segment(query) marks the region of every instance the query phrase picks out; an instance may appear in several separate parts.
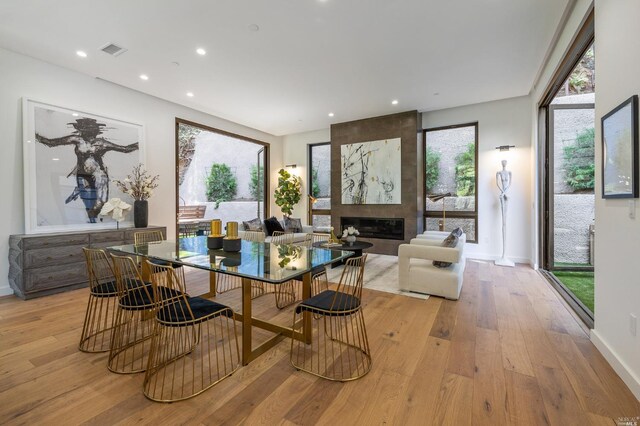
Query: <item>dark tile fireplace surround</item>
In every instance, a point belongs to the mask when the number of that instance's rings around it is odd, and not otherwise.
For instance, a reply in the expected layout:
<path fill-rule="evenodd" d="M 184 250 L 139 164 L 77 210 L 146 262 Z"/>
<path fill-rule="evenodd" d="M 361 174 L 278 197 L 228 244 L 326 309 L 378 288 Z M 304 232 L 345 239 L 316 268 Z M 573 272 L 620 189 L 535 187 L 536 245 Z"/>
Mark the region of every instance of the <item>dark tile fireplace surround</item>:
<path fill-rule="evenodd" d="M 349 226 L 355 227 L 359 232 L 359 237 L 368 238 L 399 240 L 404 240 L 404 218 L 383 218 L 361 217 L 340 217 L 340 229 L 343 230 Z"/>

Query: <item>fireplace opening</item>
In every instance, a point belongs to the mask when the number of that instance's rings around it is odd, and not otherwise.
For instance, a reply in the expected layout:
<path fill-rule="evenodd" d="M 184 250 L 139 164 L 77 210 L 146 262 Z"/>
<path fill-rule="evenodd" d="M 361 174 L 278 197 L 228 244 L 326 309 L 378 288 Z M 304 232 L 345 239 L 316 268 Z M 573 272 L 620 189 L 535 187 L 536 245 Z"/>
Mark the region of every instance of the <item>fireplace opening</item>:
<path fill-rule="evenodd" d="M 400 240 L 404 240 L 404 218 L 380 218 L 358 217 L 340 217 L 340 229 L 343 230 L 349 226 L 355 227 L 360 233 L 359 237 L 370 238 L 385 239 Z"/>

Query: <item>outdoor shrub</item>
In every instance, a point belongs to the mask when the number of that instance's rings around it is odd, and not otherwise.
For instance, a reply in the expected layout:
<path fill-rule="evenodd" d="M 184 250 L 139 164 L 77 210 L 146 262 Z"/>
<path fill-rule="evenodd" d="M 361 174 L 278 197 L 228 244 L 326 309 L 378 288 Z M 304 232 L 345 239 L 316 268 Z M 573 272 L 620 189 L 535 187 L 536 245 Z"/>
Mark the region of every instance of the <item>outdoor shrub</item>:
<path fill-rule="evenodd" d="M 208 201 L 215 203 L 216 210 L 221 202 L 232 200 L 237 191 L 237 179 L 226 164 L 215 163 L 211 165 L 211 170 L 206 182 L 206 196 Z"/>
<path fill-rule="evenodd" d="M 253 199 L 260 201 L 263 199 L 262 194 L 264 190 L 264 173 L 263 166 L 258 167 L 257 165 L 251 165 L 250 175 L 249 190 L 251 195 Z"/>
<path fill-rule="evenodd" d="M 456 178 L 456 192 L 457 196 L 470 196 L 475 194 L 475 143 L 470 143 L 468 146 L 466 151 L 461 153 L 456 156 L 455 174 Z"/>
<path fill-rule="evenodd" d="M 426 153 L 426 179 L 425 183 L 427 195 L 433 193 L 433 189 L 438 182 L 440 173 L 440 153 L 431 149 L 427 146 Z"/>
<path fill-rule="evenodd" d="M 316 198 L 320 196 L 320 188 L 318 174 L 318 168 L 316 167 L 312 167 L 312 186 L 311 191 L 312 189 L 311 195 Z"/>
<path fill-rule="evenodd" d="M 565 163 L 565 183 L 575 191 L 586 191 L 594 189 L 595 177 L 594 151 L 595 147 L 594 143 L 595 133 L 594 128 L 588 128 L 579 133 L 576 138 L 573 144 L 563 147 Z"/>

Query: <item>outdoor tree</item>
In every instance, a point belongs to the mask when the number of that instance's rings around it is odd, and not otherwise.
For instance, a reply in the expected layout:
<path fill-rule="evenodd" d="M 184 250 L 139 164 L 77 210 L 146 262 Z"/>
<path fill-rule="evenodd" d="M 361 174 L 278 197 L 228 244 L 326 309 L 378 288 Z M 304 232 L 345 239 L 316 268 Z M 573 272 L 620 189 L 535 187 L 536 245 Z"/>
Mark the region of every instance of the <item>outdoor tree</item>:
<path fill-rule="evenodd" d="M 425 183 L 427 194 L 433 193 L 435 187 L 438 182 L 440 174 L 440 153 L 431 149 L 432 148 L 427 147 L 426 152 L 426 179 Z"/>
<path fill-rule="evenodd" d="M 260 201 L 263 199 L 264 183 L 264 171 L 263 166 L 259 167 L 255 164 L 251 166 L 250 174 L 249 191 L 253 199 Z"/>
<path fill-rule="evenodd" d="M 211 169 L 206 181 L 206 196 L 208 201 L 215 203 L 216 210 L 221 202 L 233 200 L 237 192 L 237 179 L 226 164 L 222 163 L 213 163 Z"/>
<path fill-rule="evenodd" d="M 565 163 L 565 183 L 575 191 L 593 191 L 595 183 L 595 165 L 594 161 L 595 149 L 594 138 L 595 140 L 595 132 L 594 128 L 587 128 L 577 135 L 575 141 L 571 144 L 563 147 Z"/>
<path fill-rule="evenodd" d="M 316 198 L 320 196 L 320 187 L 318 173 L 318 168 L 316 167 L 312 167 L 312 180 L 311 195 Z"/>
<path fill-rule="evenodd" d="M 467 145 L 467 150 L 461 153 L 456 156 L 455 174 L 456 178 L 456 192 L 457 196 L 470 196 L 475 194 L 475 182 L 476 178 L 475 173 L 475 143 L 471 143 Z"/>
<path fill-rule="evenodd" d="M 195 139 L 202 131 L 201 129 L 182 123 L 180 123 L 178 127 L 178 147 L 179 169 L 179 185 L 183 184 L 184 176 L 192 161 L 195 151 Z"/>

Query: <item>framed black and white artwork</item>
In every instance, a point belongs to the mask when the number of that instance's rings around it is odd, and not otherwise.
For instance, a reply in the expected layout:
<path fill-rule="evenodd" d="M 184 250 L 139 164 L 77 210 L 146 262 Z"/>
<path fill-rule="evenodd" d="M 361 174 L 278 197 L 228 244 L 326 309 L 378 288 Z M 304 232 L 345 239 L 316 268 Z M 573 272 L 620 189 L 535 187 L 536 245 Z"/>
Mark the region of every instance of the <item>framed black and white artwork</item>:
<path fill-rule="evenodd" d="M 341 145 L 342 204 L 401 204 L 401 138 L 390 139 Z"/>
<path fill-rule="evenodd" d="M 602 198 L 639 198 L 639 164 L 638 117 L 638 95 L 634 95 L 602 117 L 601 123 L 602 137 Z"/>
<path fill-rule="evenodd" d="M 23 103 L 23 139 L 25 194 L 25 233 L 35 233 L 117 228 L 111 217 L 99 215 L 103 205 L 111 198 L 117 197 L 132 205 L 134 201 L 115 186 L 114 179 L 124 179 L 138 163 L 144 162 L 144 130 L 142 125 L 31 100 L 24 98 Z M 133 216 L 120 223 L 126 226 L 133 222 Z"/>

